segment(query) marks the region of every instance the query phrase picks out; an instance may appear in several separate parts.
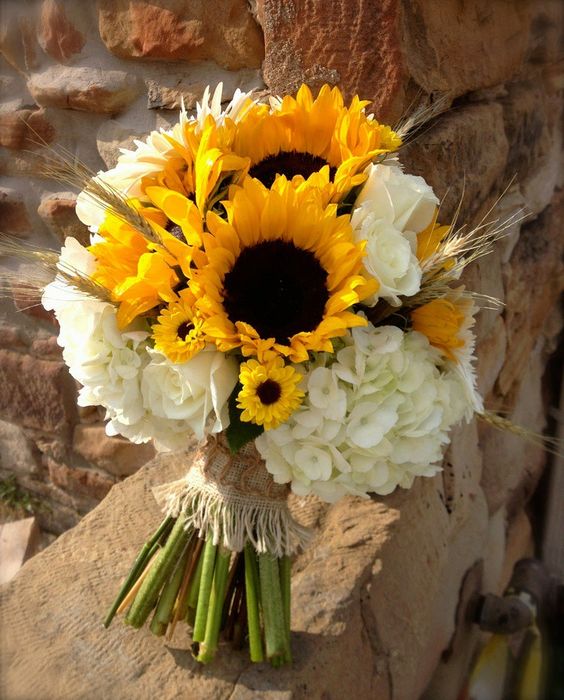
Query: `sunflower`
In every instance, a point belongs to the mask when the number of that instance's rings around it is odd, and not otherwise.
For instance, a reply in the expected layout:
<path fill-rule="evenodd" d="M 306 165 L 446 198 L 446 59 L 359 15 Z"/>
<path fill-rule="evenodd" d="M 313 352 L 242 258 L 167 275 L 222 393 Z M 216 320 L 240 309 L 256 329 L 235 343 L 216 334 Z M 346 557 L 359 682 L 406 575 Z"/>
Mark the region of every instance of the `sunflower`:
<path fill-rule="evenodd" d="M 220 126 L 210 113 L 201 124 L 196 121 L 184 121 L 179 129 L 171 134 L 164 134 L 164 138 L 170 143 L 173 153 L 180 157 L 171 158 L 160 170 L 143 178 L 141 188 L 145 194 L 149 187 L 157 186 L 177 192 L 193 199 L 202 214 L 217 201 L 217 195 L 224 190 L 226 181 L 238 181 L 246 175 L 249 165 L 249 158 L 231 152 L 234 135 L 235 124 L 229 120 Z"/>
<path fill-rule="evenodd" d="M 203 322 L 194 306 L 194 297 L 188 289 L 180 293 L 180 299 L 162 310 L 152 329 L 156 350 L 164 354 L 174 363 L 182 363 L 187 361 L 205 347 L 205 341 L 203 330 Z"/>
<path fill-rule="evenodd" d="M 263 426 L 266 431 L 277 427 L 286 420 L 297 409 L 304 397 L 304 392 L 296 388 L 302 377 L 292 366 L 286 365 L 280 357 L 274 357 L 263 364 L 253 359 L 241 364 L 239 377 L 242 388 L 237 397 L 237 406 L 242 412 L 240 417 L 242 421 L 251 422 Z"/>
<path fill-rule="evenodd" d="M 223 352 L 240 346 L 244 355 L 259 355 L 267 350 L 288 357 L 293 363 L 308 360 L 308 351 L 333 351 L 332 338 L 345 335 L 350 327 L 366 325 L 366 320 L 352 312 L 351 307 L 377 290 L 379 284 L 373 279 L 368 280 L 360 274 L 365 242 L 354 242 L 349 217 L 336 215 L 336 205 L 323 206 L 321 195 L 316 189 L 296 189 L 283 177 L 279 177 L 270 190 L 254 178 L 246 178 L 242 187 L 233 188 L 230 200 L 222 202 L 228 217 L 226 221 L 213 212 L 207 213 L 208 232 L 203 237 L 207 263 L 201 268 L 193 271 L 189 286 L 197 297 L 197 304 L 205 320 L 204 326 L 207 337 Z"/>
<path fill-rule="evenodd" d="M 362 183 L 365 179 L 364 168 L 379 155 L 395 150 L 401 145 L 401 139 L 391 129 L 365 114 L 365 106 L 370 103 L 354 97 L 349 107 L 345 106 L 342 94 L 338 88 L 324 85 L 315 100 L 308 86 L 302 85 L 295 98 L 289 96 L 273 101 L 271 109 L 266 105 L 253 105 L 236 125 L 233 143 L 233 152 L 250 159 L 250 174 L 269 188 L 279 174 L 296 183 L 306 181 L 325 192 L 327 201 L 338 201 L 353 187 Z"/>

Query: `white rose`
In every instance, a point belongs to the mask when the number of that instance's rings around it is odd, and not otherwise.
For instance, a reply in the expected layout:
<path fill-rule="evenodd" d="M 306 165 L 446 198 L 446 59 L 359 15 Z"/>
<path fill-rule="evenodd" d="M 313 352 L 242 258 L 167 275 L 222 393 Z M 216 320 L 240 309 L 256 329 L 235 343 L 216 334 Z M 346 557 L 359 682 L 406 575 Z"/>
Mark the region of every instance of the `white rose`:
<path fill-rule="evenodd" d="M 368 178 L 355 203 L 356 207 L 353 216 L 353 226 L 359 224 L 370 213 L 392 225 L 401 232 L 408 231 L 419 233 L 425 229 L 432 221 L 439 201 L 432 189 L 422 177 L 405 174 L 399 167 L 380 164 L 369 166 L 366 170 Z"/>
<path fill-rule="evenodd" d="M 363 302 L 370 306 L 375 305 L 379 298 L 384 298 L 394 305 L 400 305 L 400 296 L 411 296 L 419 292 L 422 272 L 419 262 L 415 254 L 416 248 L 415 236 L 411 234 L 404 234 L 384 220 L 376 218 L 374 214 L 369 214 L 364 219 L 359 229 L 355 230 L 355 238 L 367 241 L 364 265 L 366 271 L 380 282 L 380 287 L 375 295 Z"/>
<path fill-rule="evenodd" d="M 208 346 L 187 362 L 175 365 L 164 356 L 150 350 L 151 362 L 143 371 L 141 390 L 145 409 L 153 415 L 162 418 L 185 421 L 199 439 L 204 436 L 209 421 L 211 421 L 211 432 L 219 432 L 228 426 L 227 401 L 238 380 L 238 366 L 236 360 Z"/>
<path fill-rule="evenodd" d="M 367 241 L 365 263 L 365 271 L 380 282 L 380 290 L 364 303 L 373 307 L 381 297 L 394 305 L 400 305 L 400 296 L 411 296 L 419 292 L 422 271 L 416 255 L 417 235 L 432 222 L 438 200 L 431 189 L 421 177 L 404 174 L 398 166 L 378 164 L 367 167 L 368 178 L 356 201 L 351 220 L 355 239 Z"/>

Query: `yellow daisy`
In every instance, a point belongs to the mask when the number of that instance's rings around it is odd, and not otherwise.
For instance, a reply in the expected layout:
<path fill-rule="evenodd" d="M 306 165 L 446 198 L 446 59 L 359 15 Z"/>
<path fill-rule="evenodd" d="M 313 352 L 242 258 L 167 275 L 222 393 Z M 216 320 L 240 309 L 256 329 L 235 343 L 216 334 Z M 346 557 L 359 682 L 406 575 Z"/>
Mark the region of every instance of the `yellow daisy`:
<path fill-rule="evenodd" d="M 338 201 L 354 186 L 361 184 L 365 178 L 362 170 L 379 155 L 396 150 L 401 144 L 401 139 L 391 129 L 365 114 L 365 106 L 370 103 L 354 97 L 349 107 L 345 106 L 342 94 L 338 88 L 324 85 L 315 100 L 308 86 L 302 85 L 295 98 L 288 96 L 274 103 L 272 109 L 265 105 L 254 105 L 236 125 L 232 151 L 250 159 L 250 174 L 270 188 L 277 175 L 284 175 L 296 185 L 305 181 L 325 191 L 327 201 Z"/>
<path fill-rule="evenodd" d="M 254 178 L 246 178 L 242 187 L 233 188 L 229 201 L 222 202 L 227 214 L 227 221 L 212 212 L 207 217 L 208 232 L 203 235 L 207 264 L 193 271 L 189 286 L 197 297 L 197 304 L 204 319 L 206 336 L 223 352 L 240 346 L 244 355 L 258 355 L 267 350 L 286 356 L 294 363 L 308 360 L 308 351 L 333 351 L 332 338 L 345 335 L 349 328 L 366 324 L 366 320 L 354 313 L 352 307 L 378 289 L 378 283 L 373 279 L 368 280 L 360 273 L 365 242 L 354 242 L 349 217 L 336 215 L 336 204 L 324 207 L 320 193 L 314 189 L 297 190 L 283 177 L 279 177 L 269 190 Z"/>
<path fill-rule="evenodd" d="M 284 361 L 279 357 L 275 357 L 269 361 L 263 364 L 255 360 L 250 360 L 240 365 L 240 381 L 242 388 L 237 397 L 237 406 L 242 412 L 240 417 L 242 421 L 251 422 L 263 426 L 265 430 L 274 429 L 287 420 L 302 402 L 305 393 L 296 387 L 302 377 L 292 366 L 284 365 Z"/>
<path fill-rule="evenodd" d="M 162 311 L 152 329 L 155 349 L 164 354 L 174 363 L 182 363 L 187 361 L 205 347 L 205 338 L 203 332 L 203 322 L 194 307 L 194 297 L 188 290 L 181 292 L 179 301 L 172 303 Z"/>

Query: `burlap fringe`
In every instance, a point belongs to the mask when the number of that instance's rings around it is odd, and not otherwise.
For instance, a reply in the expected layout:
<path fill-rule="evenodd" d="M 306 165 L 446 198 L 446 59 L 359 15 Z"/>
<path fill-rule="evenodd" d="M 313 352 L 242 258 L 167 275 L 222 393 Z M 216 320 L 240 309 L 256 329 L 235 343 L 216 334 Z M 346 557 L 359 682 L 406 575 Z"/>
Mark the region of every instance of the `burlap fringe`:
<path fill-rule="evenodd" d="M 287 506 L 288 487 L 274 483 L 253 445 L 246 446 L 234 457 L 229 451 L 222 437 L 209 439 L 196 455 L 193 463 L 186 476 L 179 480 L 152 490 L 156 499 L 166 514 L 176 517 L 182 512 L 186 518 L 186 527 L 200 530 L 200 536 L 206 539 L 211 538 L 215 544 L 220 544 L 232 551 L 241 551 L 247 542 L 251 543 L 259 553 L 270 553 L 278 557 L 293 554 L 307 543 L 311 535 L 311 531 L 294 520 Z"/>

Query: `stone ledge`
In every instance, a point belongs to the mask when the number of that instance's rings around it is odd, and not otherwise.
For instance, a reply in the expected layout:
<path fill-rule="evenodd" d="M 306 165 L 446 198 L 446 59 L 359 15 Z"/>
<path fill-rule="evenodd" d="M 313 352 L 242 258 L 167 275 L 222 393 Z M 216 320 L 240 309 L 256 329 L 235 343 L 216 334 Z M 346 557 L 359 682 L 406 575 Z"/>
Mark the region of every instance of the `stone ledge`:
<path fill-rule="evenodd" d="M 175 697 L 250 699 L 345 697 L 416 698 L 423 691 L 452 635 L 461 576 L 481 559 L 487 538 L 487 509 L 483 494 L 473 478 L 467 486 L 469 498 L 449 512 L 445 508 L 443 478 L 420 479 L 410 492 L 401 491 L 383 500 L 345 499 L 332 507 L 309 502 L 300 518 L 320 523 L 314 543 L 294 563 L 293 588 L 293 668 L 276 671 L 265 665 L 251 666 L 245 653 L 222 650 L 216 663 L 202 669 L 191 658 L 186 627 L 179 626 L 171 643 L 164 643 L 146 630 L 136 632 L 116 620 L 108 631 L 100 623 L 140 544 L 160 519 L 159 511 L 149 491 L 152 485 L 180 477 L 188 460 L 185 455 L 160 456 L 124 482 L 113 487 L 108 497 L 75 528 L 61 536 L 53 545 L 26 564 L 14 580 L 0 591 L 2 667 L 0 694 L 12 698 L 40 697 L 45 700 L 66 697 L 92 698 Z M 473 428 L 460 438 L 470 448 L 476 449 Z"/>

